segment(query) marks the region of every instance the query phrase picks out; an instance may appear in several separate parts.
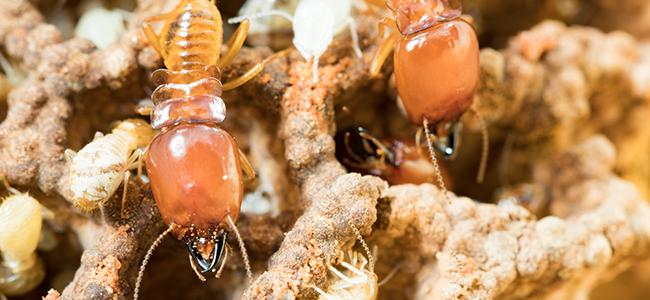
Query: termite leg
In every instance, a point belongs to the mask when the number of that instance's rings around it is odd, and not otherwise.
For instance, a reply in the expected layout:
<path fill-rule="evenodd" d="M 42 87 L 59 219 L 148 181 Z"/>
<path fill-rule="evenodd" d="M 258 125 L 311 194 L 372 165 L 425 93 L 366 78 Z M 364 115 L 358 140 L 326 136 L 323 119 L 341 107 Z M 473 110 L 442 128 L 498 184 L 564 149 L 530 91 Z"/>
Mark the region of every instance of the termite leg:
<path fill-rule="evenodd" d="M 104 136 L 104 134 L 103 133 L 98 131 L 99 132 L 96 132 L 93 138 L 93 141 L 98 139 Z"/>
<path fill-rule="evenodd" d="M 152 23 L 164 21 L 168 16 L 170 14 L 163 14 L 146 18 L 143 23 L 143 30 L 148 41 L 150 45 L 154 47 L 159 54 L 163 55 L 162 48 L 160 44 L 160 39 L 159 35 L 155 33 L 151 25 Z"/>
<path fill-rule="evenodd" d="M 121 202 L 121 216 L 123 219 L 126 218 L 125 209 L 127 196 L 128 188 L 128 184 L 131 174 L 129 170 L 124 171 L 123 190 Z"/>
<path fill-rule="evenodd" d="M 329 270 L 336 275 L 342 279 L 346 282 L 353 284 L 356 283 L 356 282 L 344 274 L 334 267 L 333 267 L 329 261 L 327 261 L 327 265 Z"/>
<path fill-rule="evenodd" d="M 489 134 L 487 126 L 481 114 L 473 108 L 469 110 L 472 111 L 477 119 L 479 121 L 482 133 L 482 148 L 481 159 L 477 176 L 477 180 L 478 184 L 483 182 L 486 170 L 488 157 L 489 153 Z"/>
<path fill-rule="evenodd" d="M 223 90 L 226 91 L 234 89 L 244 84 L 253 78 L 264 70 L 265 66 L 269 64 L 272 61 L 280 57 L 284 56 L 288 53 L 288 49 L 281 51 L 276 53 L 266 58 L 261 62 L 256 64 L 256 65 L 239 77 L 231 80 L 223 85 Z"/>
<path fill-rule="evenodd" d="M 251 181 L 255 179 L 256 177 L 256 173 L 252 165 L 245 155 L 241 150 L 242 149 L 238 149 L 239 153 L 240 161 L 240 163 L 244 177 L 246 181 Z"/>
<path fill-rule="evenodd" d="M 128 187 L 128 183 L 131 175 L 129 170 L 137 166 L 138 170 L 138 178 L 140 178 L 142 166 L 142 158 L 143 150 L 137 148 L 131 155 L 127 163 L 127 167 L 124 173 L 123 190 L 121 204 L 121 217 L 125 219 L 125 210 L 124 212 L 126 202 Z"/>
<path fill-rule="evenodd" d="M 370 72 L 372 77 L 378 75 L 380 71 L 382 66 L 389 55 L 392 52 L 394 47 L 400 36 L 399 30 L 397 31 L 393 20 L 383 18 L 378 24 L 380 37 L 383 36 L 384 31 L 386 26 L 394 28 L 388 38 L 386 38 L 379 48 L 376 55 L 371 63 Z"/>
<path fill-rule="evenodd" d="M 313 289 L 321 295 L 321 297 L 325 298 L 327 300 L 335 300 L 338 299 L 331 296 L 331 295 L 326 293 L 326 292 L 319 288 L 315 286 L 312 286 Z"/>
<path fill-rule="evenodd" d="M 352 42 L 353 49 L 357 57 L 362 57 L 362 53 L 360 48 L 358 32 L 357 33 L 357 28 L 355 20 L 353 18 L 349 17 L 347 22 L 350 29 L 350 31 Z"/>
<path fill-rule="evenodd" d="M 219 68 L 222 69 L 227 66 L 232 62 L 234 58 L 240 50 L 244 43 L 248 34 L 250 26 L 250 20 L 245 18 L 240 24 L 237 29 L 231 37 L 228 42 L 228 49 L 221 59 L 219 63 Z"/>
<path fill-rule="evenodd" d="M 368 276 L 359 269 L 348 263 L 344 261 L 341 261 L 340 264 L 345 268 L 358 275 L 364 276 Z M 355 281 L 353 280 L 352 280 L 353 282 Z"/>
<path fill-rule="evenodd" d="M 379 155 L 380 159 L 379 159 L 382 165 L 386 162 L 386 157 L 390 154 L 391 154 L 390 150 L 380 141 L 375 137 L 370 135 L 363 132 L 358 133 L 364 140 L 363 146 L 365 150 L 369 152 L 371 149 L 367 142 L 368 141 L 372 142 L 377 148 L 376 153 Z M 391 165 L 393 162 L 394 157 L 393 159 L 391 156 Z"/>

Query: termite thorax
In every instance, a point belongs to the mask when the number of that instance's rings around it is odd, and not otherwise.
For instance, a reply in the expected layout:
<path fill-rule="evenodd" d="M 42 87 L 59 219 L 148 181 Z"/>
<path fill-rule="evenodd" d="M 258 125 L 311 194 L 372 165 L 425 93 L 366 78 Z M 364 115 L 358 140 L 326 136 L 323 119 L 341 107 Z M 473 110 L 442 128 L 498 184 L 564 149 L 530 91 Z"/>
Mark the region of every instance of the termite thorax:
<path fill-rule="evenodd" d="M 223 88 L 220 79 L 220 70 L 215 66 L 207 66 L 201 69 L 174 71 L 166 69 L 159 69 L 152 74 L 152 81 L 158 86 L 152 94 L 152 99 L 155 106 L 151 116 L 151 124 L 154 129 L 159 129 L 181 123 L 220 123 L 225 119 L 226 107 L 221 97 Z"/>

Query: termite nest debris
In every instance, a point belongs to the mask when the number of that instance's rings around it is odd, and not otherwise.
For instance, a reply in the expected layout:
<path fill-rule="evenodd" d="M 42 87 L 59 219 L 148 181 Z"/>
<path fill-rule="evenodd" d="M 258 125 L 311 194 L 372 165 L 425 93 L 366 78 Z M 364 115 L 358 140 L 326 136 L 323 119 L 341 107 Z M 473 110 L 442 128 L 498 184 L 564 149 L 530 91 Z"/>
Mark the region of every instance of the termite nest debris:
<path fill-rule="evenodd" d="M 457 158 L 441 166 L 453 194 L 447 199 L 433 183 L 390 185 L 378 177 L 347 172 L 335 156 L 335 131 L 352 126 L 365 126 L 378 136 L 412 139 L 416 130 L 401 114 L 395 102 L 396 93 L 390 58 L 379 77 L 369 77 L 368 68 L 378 46 L 376 16 L 360 13 L 354 16 L 363 55 L 359 59 L 350 45 L 349 31 L 338 34 L 321 58 L 315 83 L 311 64 L 294 49 L 269 64 L 262 73 L 238 89 L 224 93 L 229 115 L 223 126 L 234 136 L 256 170 L 257 180 L 248 185 L 238 226 L 251 259 L 254 281 L 248 284 L 235 240 L 230 240 L 231 255 L 220 278 L 199 282 L 188 264 L 183 244 L 163 241 L 145 273 L 141 293 L 142 299 L 344 299 L 348 294 L 373 299 L 373 287 L 378 287 L 378 299 L 646 299 L 650 293 L 647 283 L 650 266 L 650 132 L 647 122 L 650 106 L 650 4 L 640 0 L 607 1 L 549 0 L 535 2 L 470 0 L 463 3 L 480 36 L 480 82 L 472 108 L 482 115 L 489 129 L 491 150 L 484 184 L 476 184 L 475 176 L 482 150 L 479 123 L 470 116 L 464 116 L 463 146 Z M 69 188 L 71 158 L 66 158 L 66 148 L 77 151 L 94 139 L 95 132 L 109 133 L 120 121 L 138 117 L 136 110 L 147 102 L 154 87 L 148 76 L 163 63 L 157 52 L 148 45 L 140 29 L 143 19 L 169 11 L 177 1 L 46 1 L 0 0 L 0 50 L 2 57 L 0 85 L 0 175 L 7 180 L 0 209 L 0 256 L 0 293 L 18 299 L 131 299 L 142 257 L 156 237 L 165 229 L 147 182 L 132 174 L 123 203 L 123 185 L 94 212 L 74 208 L 75 195 Z M 260 24 L 231 66 L 222 71 L 226 83 L 276 51 L 290 46 L 291 25 L 274 21 Z M 83 26 L 116 25 L 100 36 L 87 27 L 74 29 L 80 17 L 89 11 L 102 16 L 83 20 Z M 224 18 L 237 16 L 243 1 L 217 1 Z M 43 282 L 24 295 L 21 284 L 39 281 L 45 269 Z M 97 5 L 120 9 L 118 13 L 105 9 L 98 12 Z M 280 28 L 271 34 L 261 29 L 272 25 Z M 371 251 L 357 240 L 357 230 Z M 289 1 L 280 1 L 279 7 L 292 7 Z M 224 22 L 228 34 L 236 28 Z M 96 37 L 94 42 L 75 36 Z M 33 231 L 42 226 L 38 240 Z"/>

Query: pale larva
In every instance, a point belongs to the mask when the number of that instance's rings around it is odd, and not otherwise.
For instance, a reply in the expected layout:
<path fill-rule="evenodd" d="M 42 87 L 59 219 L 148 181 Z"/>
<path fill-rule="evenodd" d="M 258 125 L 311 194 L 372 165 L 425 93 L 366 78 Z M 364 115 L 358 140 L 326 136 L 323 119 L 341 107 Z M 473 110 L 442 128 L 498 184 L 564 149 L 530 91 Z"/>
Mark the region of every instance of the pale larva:
<path fill-rule="evenodd" d="M 148 145 L 153 136 L 153 129 L 145 121 L 137 119 L 129 119 L 120 123 L 110 134 L 104 135 L 98 132 L 93 141 L 85 146 L 77 154 L 67 149 L 66 154 L 71 162 L 70 169 L 70 188 L 74 205 L 84 210 L 89 211 L 99 207 L 112 196 L 123 181 L 127 184 L 130 174 L 130 170 L 137 167 L 144 148 Z M 122 200 L 125 201 L 126 191 L 126 184 Z"/>
<path fill-rule="evenodd" d="M 293 15 L 281 10 L 273 9 L 248 16 L 244 15 L 239 17 L 229 19 L 228 23 L 232 24 L 241 22 L 246 19 L 256 19 L 269 16 L 281 16 L 292 22 L 292 25 L 294 33 L 293 44 L 306 61 L 312 60 L 313 81 L 316 82 L 318 78 L 318 66 L 320 56 L 326 51 L 333 39 L 333 37 L 347 27 L 350 28 L 351 35 L 353 42 L 353 48 L 357 56 L 361 57 L 362 53 L 359 47 L 358 36 L 355 23 L 351 16 L 352 8 L 353 5 L 352 0 L 331 0 L 327 1 L 317 0 L 301 0 L 298 4 Z"/>
<path fill-rule="evenodd" d="M 105 7 L 101 1 L 89 1 L 83 8 L 83 14 L 76 25 L 75 32 L 76 36 L 90 40 L 100 49 L 105 49 L 112 43 L 118 40 L 126 28 L 125 19 L 126 21 L 131 13 L 120 9 L 109 9 Z"/>
<path fill-rule="evenodd" d="M 40 284 L 45 275 L 45 270 L 42 262 L 37 256 L 35 251 L 38 245 L 42 224 L 42 208 L 39 202 L 27 194 L 19 193 L 14 190 L 14 195 L 5 198 L 0 205 L 0 252 L 2 256 L 2 262 L 0 266 L 0 293 L 9 296 L 21 295 L 30 291 Z"/>
<path fill-rule="evenodd" d="M 366 257 L 362 254 L 353 250 L 347 251 L 347 256 L 338 264 L 342 266 L 342 270 L 337 268 L 328 263 L 328 268 L 331 272 L 330 280 L 332 283 L 325 291 L 319 288 L 313 287 L 320 295 L 319 299 L 324 300 L 345 300 L 349 299 L 370 300 L 376 299 L 378 294 L 378 280 L 373 267 Z"/>

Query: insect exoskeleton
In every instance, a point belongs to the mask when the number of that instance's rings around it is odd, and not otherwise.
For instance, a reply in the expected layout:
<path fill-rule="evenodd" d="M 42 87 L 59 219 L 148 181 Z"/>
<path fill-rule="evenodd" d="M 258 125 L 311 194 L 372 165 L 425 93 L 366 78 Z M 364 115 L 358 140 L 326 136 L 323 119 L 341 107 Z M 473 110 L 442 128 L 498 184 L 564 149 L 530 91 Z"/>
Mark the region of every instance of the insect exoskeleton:
<path fill-rule="evenodd" d="M 1 200 L 0 207 L 0 252 L 2 259 L 0 266 L 0 294 L 15 296 L 24 294 L 32 290 L 41 283 L 45 275 L 45 270 L 43 262 L 37 256 L 35 252 L 38 244 L 42 225 L 42 207 L 37 200 L 25 193 L 20 193 L 12 189 L 12 195 Z"/>
<path fill-rule="evenodd" d="M 312 60 L 313 76 L 315 82 L 318 78 L 318 69 L 319 59 L 329 46 L 333 39 L 333 37 L 347 27 L 350 28 L 354 52 L 359 58 L 362 54 L 359 45 L 355 22 L 351 16 L 352 8 L 352 0 L 331 0 L 327 1 L 315 0 L 301 0 L 297 6 L 293 15 L 281 10 L 271 10 L 248 16 L 242 16 L 234 18 L 228 20 L 229 23 L 237 23 L 249 19 L 254 19 L 271 16 L 281 16 L 292 22 L 294 34 L 293 43 L 295 47 L 306 61 Z"/>
<path fill-rule="evenodd" d="M 145 19 L 143 29 L 148 41 L 162 57 L 167 69 L 156 70 L 152 75 L 152 81 L 158 86 L 152 95 L 153 106 L 151 112 L 152 128 L 162 130 L 150 143 L 145 161 L 155 201 L 164 221 L 169 227 L 154 242 L 143 259 L 133 295 L 137 299 L 144 271 L 153 252 L 165 236 L 171 233 L 186 244 L 192 269 L 201 280 L 206 280 L 203 274 L 214 272 L 218 278 L 227 258 L 226 229 L 230 228 L 238 239 L 248 277 L 252 281 L 252 274 L 243 242 L 234 223 L 238 220 L 243 194 L 244 177 L 255 178 L 255 172 L 231 135 L 218 126 L 226 118 L 226 106 L 221 96 L 223 91 L 240 86 L 261 72 L 269 61 L 281 54 L 272 55 L 239 77 L 222 85 L 220 70 L 230 64 L 244 43 L 249 27 L 249 20 L 244 20 L 228 42 L 228 51 L 221 55 L 223 34 L 221 14 L 213 2 L 208 0 L 183 0 L 171 12 Z M 156 22 L 163 22 L 161 33 L 155 33 L 152 25 Z"/>
<path fill-rule="evenodd" d="M 330 272 L 330 284 L 325 291 L 315 286 L 314 288 L 320 295 L 319 299 L 324 300 L 346 300 L 350 299 L 367 300 L 372 300 L 377 299 L 379 285 L 377 276 L 374 272 L 374 268 L 366 257 L 361 253 L 350 249 L 339 263 L 340 267 L 335 267 L 328 263 L 328 268 Z"/>
<path fill-rule="evenodd" d="M 94 140 L 85 146 L 77 154 L 70 150 L 65 151 L 70 163 L 70 189 L 72 193 L 72 201 L 75 206 L 86 211 L 90 211 L 99 207 L 113 195 L 122 182 L 125 182 L 123 197 L 124 202 L 127 190 L 127 185 L 130 175 L 130 171 L 138 166 L 145 147 L 149 144 L 153 136 L 153 130 L 147 122 L 139 119 L 127 119 L 115 127 L 110 134 L 103 135 L 98 132 L 95 136 Z"/>
<path fill-rule="evenodd" d="M 393 30 L 380 47 L 370 69 L 371 74 L 377 75 L 390 52 L 394 49 L 394 74 L 399 98 L 409 121 L 423 128 L 433 162 L 437 165 L 434 152 L 438 152 L 446 159 L 453 158 L 460 143 L 460 116 L 471 107 L 474 95 L 479 83 L 479 54 L 478 39 L 472 26 L 461 18 L 461 3 L 457 0 L 389 0 L 385 2 L 394 15 L 394 19 L 383 18 L 380 22 L 380 37 L 388 27 Z M 482 181 L 484 166 L 479 167 L 478 182 Z M 487 131 L 484 125 L 483 137 L 487 139 Z M 486 147 L 482 159 L 488 156 Z"/>
<path fill-rule="evenodd" d="M 374 136 L 365 127 L 358 126 L 337 131 L 335 138 L 336 142 L 336 158 L 351 171 L 375 175 L 384 179 L 392 185 L 399 184 L 410 184 L 433 183 L 437 177 L 437 171 L 441 173 L 447 188 L 451 183 L 451 178 L 444 166 L 437 170 L 425 153 L 413 143 L 396 139 L 382 140 Z"/>

